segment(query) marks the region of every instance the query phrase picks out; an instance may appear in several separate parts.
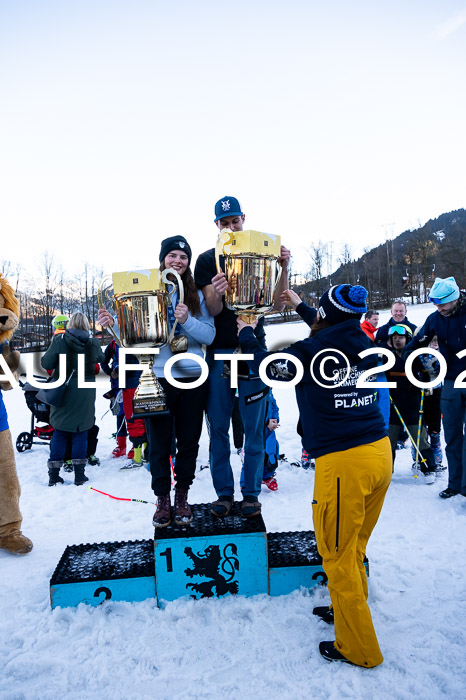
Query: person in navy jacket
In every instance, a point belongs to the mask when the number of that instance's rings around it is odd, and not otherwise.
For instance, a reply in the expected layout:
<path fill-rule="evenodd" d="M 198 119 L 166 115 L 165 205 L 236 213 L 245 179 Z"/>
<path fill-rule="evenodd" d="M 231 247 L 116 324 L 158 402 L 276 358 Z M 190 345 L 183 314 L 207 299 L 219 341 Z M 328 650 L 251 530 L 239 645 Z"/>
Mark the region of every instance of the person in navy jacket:
<path fill-rule="evenodd" d="M 457 355 L 466 349 L 466 294 L 461 292 L 454 278 L 436 278 L 430 292 L 430 300 L 438 309 L 428 316 L 424 324 L 417 334 L 405 348 L 405 356 L 420 347 L 426 347 L 437 335 L 439 350 L 446 361 L 447 369 L 441 395 L 441 406 L 446 446 L 445 450 L 448 463 L 448 487 L 438 495 L 443 498 L 449 498 L 458 494 L 466 496 L 466 390 L 465 386 L 466 354 L 461 357 Z M 463 372 L 462 387 L 454 384 Z"/>
<path fill-rule="evenodd" d="M 325 660 L 342 661 L 365 667 L 373 667 L 383 662 L 367 601 L 368 592 L 364 561 L 367 542 L 378 519 L 391 478 L 392 463 L 390 444 L 376 397 L 376 384 L 368 378 L 369 387 L 358 387 L 358 380 L 363 372 L 377 367 L 377 353 L 361 358 L 360 353 L 372 347 L 371 341 L 360 328 L 360 317 L 366 310 L 367 289 L 346 284 L 331 287 L 320 298 L 316 322 L 312 324 L 310 337 L 295 343 L 281 352 L 289 354 L 291 359 L 274 359 L 267 366 L 267 376 L 272 379 L 285 381 L 296 377 L 300 362 L 303 367 L 303 377 L 295 386 L 303 433 L 304 447 L 316 461 L 313 509 L 313 519 L 317 544 L 327 576 L 332 608 L 315 608 L 314 613 L 326 619 L 333 616 L 335 624 L 335 641 L 320 642 L 319 650 Z M 253 334 L 253 325 L 238 319 L 239 339 L 242 351 L 254 354 L 255 358 L 250 364 L 255 371 L 270 353 L 264 352 Z"/>
<path fill-rule="evenodd" d="M 380 345 L 386 347 L 390 328 L 395 325 L 402 324 L 408 326 L 414 334 L 416 329 L 416 325 L 410 322 L 407 317 L 407 306 L 405 302 L 398 300 L 393 303 L 391 309 L 391 316 L 390 320 L 379 328 L 375 336 L 375 341 L 376 345 Z"/>

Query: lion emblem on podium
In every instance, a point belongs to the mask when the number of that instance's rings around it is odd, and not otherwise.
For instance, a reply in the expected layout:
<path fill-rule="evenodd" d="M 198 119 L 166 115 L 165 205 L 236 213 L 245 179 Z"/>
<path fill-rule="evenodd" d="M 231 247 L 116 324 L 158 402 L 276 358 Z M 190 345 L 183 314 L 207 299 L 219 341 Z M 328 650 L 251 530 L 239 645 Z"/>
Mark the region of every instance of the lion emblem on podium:
<path fill-rule="evenodd" d="M 186 588 L 201 594 L 201 598 L 221 596 L 228 594 L 237 594 L 239 589 L 238 582 L 233 580 L 239 568 L 239 561 L 237 555 L 237 546 L 233 543 L 229 543 L 224 546 L 222 553 L 219 545 L 210 545 L 202 552 L 194 553 L 191 547 L 185 547 L 184 552 L 192 561 L 194 567 L 185 569 L 185 574 L 190 578 L 197 576 L 208 579 L 197 583 L 187 583 Z"/>

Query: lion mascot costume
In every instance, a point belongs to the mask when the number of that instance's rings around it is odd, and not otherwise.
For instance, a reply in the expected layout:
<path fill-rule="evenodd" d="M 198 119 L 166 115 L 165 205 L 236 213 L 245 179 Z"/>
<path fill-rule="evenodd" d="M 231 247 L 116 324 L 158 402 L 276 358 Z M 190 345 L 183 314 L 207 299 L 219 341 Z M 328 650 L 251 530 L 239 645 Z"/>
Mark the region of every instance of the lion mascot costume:
<path fill-rule="evenodd" d="M 2 392 L 12 388 L 8 382 L 2 381 L 0 385 L 0 548 L 15 554 L 26 554 L 31 551 L 33 543 L 20 532 L 22 517 L 19 508 L 20 487 L 17 475 L 13 446 L 7 418 L 7 414 L 3 399 Z M 17 375 L 20 359 L 19 351 L 11 352 L 8 343 L 19 323 L 19 303 L 11 286 L 5 278 L 0 273 L 0 347 L 2 355 L 12 373 Z M 0 378 L 3 373 L 0 367 Z"/>

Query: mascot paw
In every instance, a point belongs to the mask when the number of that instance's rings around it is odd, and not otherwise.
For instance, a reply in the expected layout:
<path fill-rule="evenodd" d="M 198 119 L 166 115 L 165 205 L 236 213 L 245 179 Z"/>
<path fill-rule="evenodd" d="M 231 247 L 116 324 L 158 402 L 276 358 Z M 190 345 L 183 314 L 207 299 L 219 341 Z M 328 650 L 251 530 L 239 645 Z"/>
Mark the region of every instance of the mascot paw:
<path fill-rule="evenodd" d="M 29 553 L 33 547 L 33 542 L 19 531 L 6 536 L 0 537 L 0 549 L 4 549 L 13 554 L 21 555 Z"/>

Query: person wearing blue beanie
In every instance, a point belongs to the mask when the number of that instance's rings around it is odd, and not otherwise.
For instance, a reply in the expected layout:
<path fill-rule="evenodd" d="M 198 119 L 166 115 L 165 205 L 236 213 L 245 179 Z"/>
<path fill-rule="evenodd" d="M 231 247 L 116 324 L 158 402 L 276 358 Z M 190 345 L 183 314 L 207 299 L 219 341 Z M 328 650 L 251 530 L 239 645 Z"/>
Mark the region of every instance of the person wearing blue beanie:
<path fill-rule="evenodd" d="M 430 301 L 436 305 L 438 310 L 442 315 L 447 316 L 451 314 L 456 306 L 460 295 L 460 290 L 453 276 L 445 279 L 440 278 L 436 278 L 430 292 L 429 297 Z"/>
<path fill-rule="evenodd" d="M 434 337 L 437 336 L 439 349 L 446 361 L 447 368 L 441 395 L 441 408 L 446 446 L 445 452 L 448 464 L 448 487 L 438 494 L 443 500 L 458 495 L 466 496 L 466 389 L 460 385 L 455 386 L 456 381 L 460 375 L 466 371 L 466 356 L 462 355 L 466 347 L 466 295 L 459 287 L 454 277 L 436 278 L 429 294 L 430 301 L 435 305 L 437 310 L 428 316 L 423 326 L 406 347 L 403 356 L 407 357 L 412 351 L 422 347 L 427 347 Z"/>
<path fill-rule="evenodd" d="M 378 362 L 377 355 L 360 356 L 374 345 L 360 327 L 361 315 L 367 311 L 367 290 L 359 285 L 344 284 L 331 287 L 320 297 L 317 313 L 302 302 L 295 307 L 303 319 L 312 323 L 310 337 L 297 342 L 281 351 L 278 359 L 270 359 L 266 372 L 268 379 L 287 381 L 295 379 L 302 368 L 302 378 L 295 385 L 304 448 L 315 461 L 315 478 L 313 508 L 313 520 L 317 545 L 328 580 L 331 606 L 314 608 L 314 614 L 329 622 L 335 622 L 335 641 L 322 641 L 319 646 L 320 653 L 328 661 L 338 661 L 369 668 L 379 665 L 383 660 L 367 602 L 368 591 L 364 560 L 368 540 L 377 522 L 392 475 L 392 461 L 390 443 L 376 396 L 378 387 L 358 387 L 358 380 L 365 370 L 375 370 Z M 257 372 L 262 361 L 270 354 L 262 349 L 253 332 L 254 324 L 246 324 L 238 318 L 239 339 L 242 352 L 254 354 L 254 360 L 249 363 L 253 371 Z M 293 305 L 293 292 L 286 290 L 282 295 L 283 300 Z M 292 357 L 284 361 L 282 353 Z"/>

